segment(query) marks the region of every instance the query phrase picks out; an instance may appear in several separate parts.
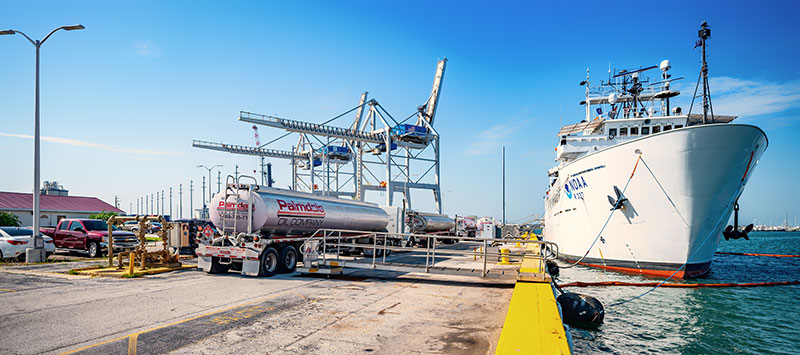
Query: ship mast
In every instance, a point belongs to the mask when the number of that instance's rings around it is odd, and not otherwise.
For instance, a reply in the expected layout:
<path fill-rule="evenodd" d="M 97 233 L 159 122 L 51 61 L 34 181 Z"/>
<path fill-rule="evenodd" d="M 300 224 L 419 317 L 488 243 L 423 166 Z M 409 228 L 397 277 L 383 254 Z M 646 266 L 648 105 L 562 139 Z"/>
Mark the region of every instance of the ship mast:
<path fill-rule="evenodd" d="M 703 124 L 707 123 L 709 111 L 711 114 L 711 123 L 714 123 L 714 118 L 713 109 L 711 105 L 710 91 L 708 81 L 708 68 L 706 58 L 706 41 L 710 36 L 710 29 L 706 21 L 701 24 L 701 28 L 698 32 L 699 39 L 696 45 L 702 46 L 702 64 L 700 77 L 698 80 L 698 87 L 702 80 L 703 86 L 703 90 L 702 94 L 703 102 Z M 695 98 L 697 91 L 697 86 L 695 92 Z"/>

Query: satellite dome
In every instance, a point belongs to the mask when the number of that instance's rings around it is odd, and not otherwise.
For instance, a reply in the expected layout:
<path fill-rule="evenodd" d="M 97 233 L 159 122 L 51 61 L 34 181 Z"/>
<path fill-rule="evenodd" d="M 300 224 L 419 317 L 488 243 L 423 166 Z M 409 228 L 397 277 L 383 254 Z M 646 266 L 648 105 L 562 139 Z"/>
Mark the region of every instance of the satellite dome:
<path fill-rule="evenodd" d="M 665 71 L 671 69 L 671 64 L 669 60 L 662 60 L 659 66 L 660 70 Z"/>
<path fill-rule="evenodd" d="M 608 95 L 608 100 L 610 104 L 615 104 L 617 99 L 616 93 L 612 93 Z"/>

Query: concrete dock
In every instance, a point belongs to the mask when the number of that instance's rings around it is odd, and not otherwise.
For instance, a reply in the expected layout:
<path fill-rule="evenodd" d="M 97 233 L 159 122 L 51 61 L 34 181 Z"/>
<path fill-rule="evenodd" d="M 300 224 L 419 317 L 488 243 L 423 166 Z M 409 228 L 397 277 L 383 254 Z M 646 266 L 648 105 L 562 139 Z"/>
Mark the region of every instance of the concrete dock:
<path fill-rule="evenodd" d="M 0 344 L 0 354 L 55 354 L 75 352 L 92 354 L 149 353 L 324 353 L 328 354 L 379 353 L 383 354 L 434 353 L 482 354 L 494 353 L 514 286 L 513 282 L 484 282 L 477 278 L 445 275 L 406 274 L 390 272 L 345 270 L 345 275 L 328 278 L 288 274 L 267 278 L 246 277 L 235 273 L 211 275 L 195 270 L 186 270 L 131 279 L 79 276 L 66 273 L 72 263 L 60 263 L 53 265 L 35 265 L 22 267 L 0 266 L 0 297 L 7 306 L 0 309 L 0 330 L 5 335 Z"/>

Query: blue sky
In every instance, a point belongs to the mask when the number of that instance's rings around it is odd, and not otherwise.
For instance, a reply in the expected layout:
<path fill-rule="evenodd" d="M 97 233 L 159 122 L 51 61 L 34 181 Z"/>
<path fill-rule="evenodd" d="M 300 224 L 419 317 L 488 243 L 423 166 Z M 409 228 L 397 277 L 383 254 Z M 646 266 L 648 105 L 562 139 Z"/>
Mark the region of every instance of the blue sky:
<path fill-rule="evenodd" d="M 542 196 L 559 126 L 581 120 L 582 79 L 588 66 L 596 79 L 604 78 L 609 66 L 624 68 L 658 64 L 663 59 L 671 59 L 673 75 L 688 77 L 678 86 L 688 98 L 699 71 L 699 51 L 692 48 L 701 19 L 708 21 L 713 31 L 708 50 L 715 113 L 741 115 L 740 122 L 756 124 L 766 131 L 771 142 L 740 202 L 743 220 L 782 224 L 784 214 L 800 218 L 800 166 L 797 154 L 800 131 L 800 71 L 796 62 L 800 49 L 799 5 L 794 2 L 690 2 L 648 3 L 496 2 L 481 4 L 461 1 L 347 2 L 33 2 L 5 3 L 0 12 L 0 28 L 17 29 L 39 39 L 58 26 L 79 23 L 87 27 L 82 31 L 56 33 L 42 48 L 41 83 L 42 148 L 42 180 L 58 180 L 75 195 L 98 196 L 111 203 L 118 194 L 125 210 L 140 196 L 185 185 L 194 179 L 197 190 L 204 172 L 197 164 L 224 164 L 223 172 L 253 171 L 256 159 L 191 148 L 192 138 L 249 145 L 253 142 L 251 126 L 235 120 L 240 110 L 320 122 L 356 106 L 361 92 L 367 91 L 395 116 L 406 117 L 428 97 L 437 59 L 446 56 L 449 60 L 435 126 L 442 136 L 442 184 L 445 213 L 501 216 L 500 146 L 507 149 L 507 220 L 543 212 Z M 0 81 L 4 89 L 0 99 L 0 154 L 7 171 L 0 180 L 0 191 L 31 191 L 33 115 L 34 49 L 22 36 L 1 36 L 0 41 Z M 287 162 L 273 160 L 278 187 L 291 184 Z M 430 196 L 414 196 L 416 208 L 433 210 Z M 282 132 L 264 127 L 259 129 L 263 141 L 279 136 Z M 276 142 L 274 149 L 289 149 L 293 140 Z M 200 204 L 200 192 L 194 192 L 194 207 Z"/>

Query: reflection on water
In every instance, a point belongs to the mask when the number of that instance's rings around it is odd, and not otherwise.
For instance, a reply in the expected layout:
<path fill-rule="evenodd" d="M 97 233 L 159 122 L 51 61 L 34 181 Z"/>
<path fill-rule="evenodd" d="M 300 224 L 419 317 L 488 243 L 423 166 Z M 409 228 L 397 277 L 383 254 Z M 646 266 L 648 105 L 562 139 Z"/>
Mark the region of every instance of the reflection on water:
<path fill-rule="evenodd" d="M 660 288 L 637 300 L 606 309 L 605 324 L 595 331 L 572 329 L 575 353 L 642 353 L 665 354 L 682 353 L 697 354 L 720 353 L 797 353 L 794 342 L 800 335 L 800 285 L 745 288 Z M 688 280 L 693 283 L 734 283 L 800 280 L 800 258 L 782 258 L 724 255 L 715 255 L 711 273 L 704 278 Z M 752 232 L 750 240 L 721 241 L 719 251 L 787 254 L 800 254 L 800 233 Z M 653 282 L 652 278 L 582 267 L 561 270 L 559 283 L 578 281 L 610 281 Z M 594 296 L 605 305 L 634 297 L 648 290 L 648 287 L 587 287 L 568 290 Z"/>

